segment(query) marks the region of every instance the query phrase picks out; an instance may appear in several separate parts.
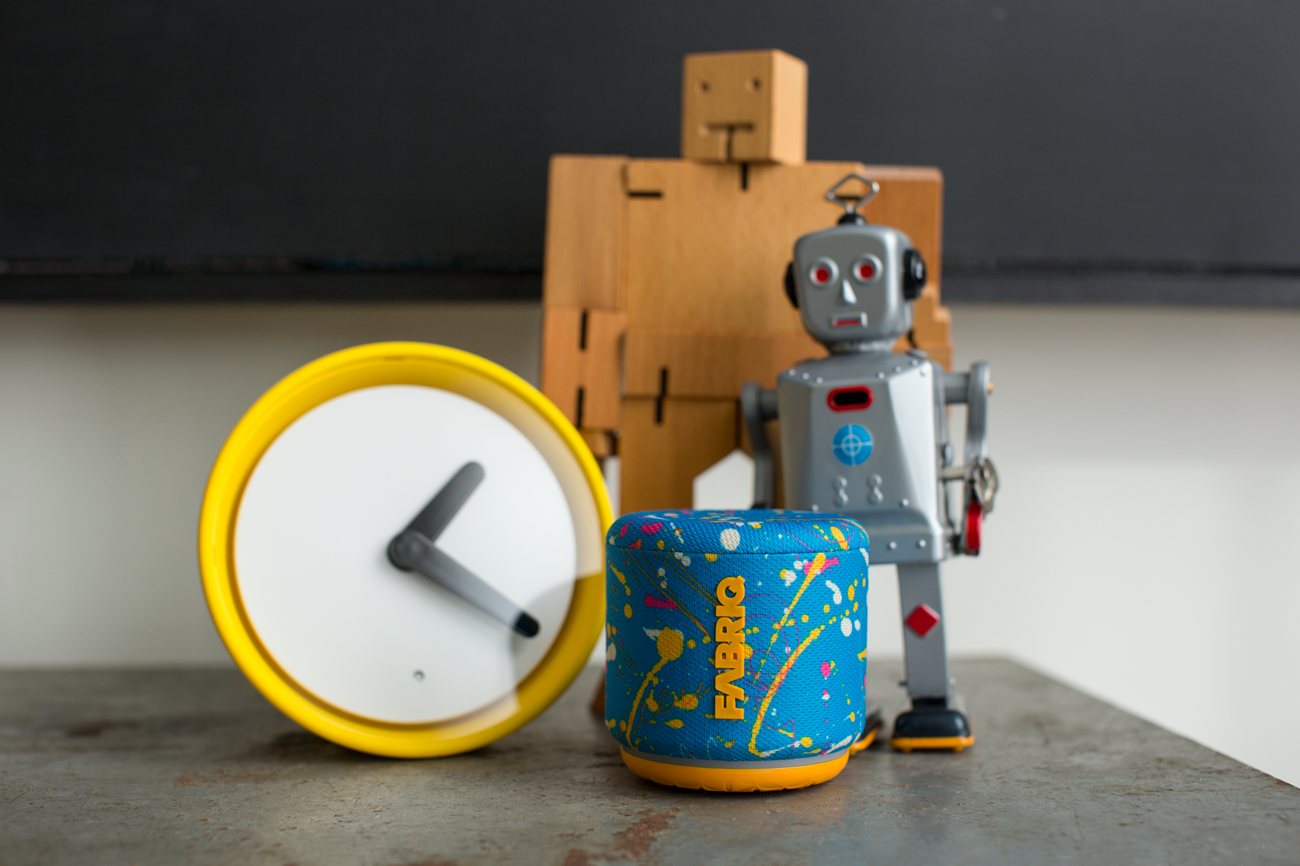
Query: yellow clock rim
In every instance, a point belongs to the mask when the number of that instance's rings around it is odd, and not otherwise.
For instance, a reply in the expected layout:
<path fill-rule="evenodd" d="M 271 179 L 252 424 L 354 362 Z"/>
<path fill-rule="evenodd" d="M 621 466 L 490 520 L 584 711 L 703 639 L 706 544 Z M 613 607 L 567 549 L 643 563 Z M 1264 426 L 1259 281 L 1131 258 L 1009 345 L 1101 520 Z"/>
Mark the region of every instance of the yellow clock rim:
<path fill-rule="evenodd" d="M 456 718 L 422 725 L 391 724 L 357 716 L 324 702 L 296 683 L 261 644 L 240 600 L 233 555 L 234 531 L 243 491 L 266 449 L 297 419 L 328 400 L 358 389 L 393 384 L 425 385 L 462 394 L 499 413 L 528 436 L 553 468 L 568 455 L 581 469 L 581 482 L 558 475 L 572 503 L 575 482 L 591 495 L 599 525 L 594 539 L 579 539 L 579 561 L 584 541 L 602 552 L 604 535 L 613 520 L 598 464 L 574 427 L 542 393 L 514 373 L 475 355 L 447 347 L 411 342 L 391 342 L 358 346 L 327 355 L 291 373 L 262 396 L 239 421 L 218 456 L 205 491 L 199 524 L 199 561 L 205 595 L 216 627 L 237 665 L 260 692 L 282 712 L 314 733 L 348 748 L 383 756 L 413 758 L 456 754 L 484 746 L 523 726 L 554 702 L 581 672 L 604 625 L 604 567 L 577 577 L 568 614 L 552 647 L 512 694 L 488 706 Z M 574 514 L 581 533 L 583 516 Z"/>

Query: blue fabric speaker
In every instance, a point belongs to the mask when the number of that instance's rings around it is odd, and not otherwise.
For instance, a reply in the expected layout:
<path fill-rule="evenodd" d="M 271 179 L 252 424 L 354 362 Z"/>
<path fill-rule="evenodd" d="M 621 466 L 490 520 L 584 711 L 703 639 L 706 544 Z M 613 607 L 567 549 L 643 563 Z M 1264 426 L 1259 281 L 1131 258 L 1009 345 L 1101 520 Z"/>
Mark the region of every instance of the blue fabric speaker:
<path fill-rule="evenodd" d="M 623 749 L 624 760 L 636 773 L 663 783 L 720 790 L 748 790 L 799 787 L 828 779 L 840 770 L 864 727 L 868 538 L 852 519 L 826 514 L 774 510 L 706 511 L 677 510 L 633 513 L 618 519 L 606 537 L 607 605 L 606 724 Z"/>

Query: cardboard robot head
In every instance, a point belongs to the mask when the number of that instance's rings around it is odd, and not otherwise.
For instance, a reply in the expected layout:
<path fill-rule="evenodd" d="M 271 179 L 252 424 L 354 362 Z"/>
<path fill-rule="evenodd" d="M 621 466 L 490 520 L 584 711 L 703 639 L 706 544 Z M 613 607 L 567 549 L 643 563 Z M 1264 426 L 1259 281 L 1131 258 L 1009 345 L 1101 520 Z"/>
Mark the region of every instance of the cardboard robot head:
<path fill-rule="evenodd" d="M 767 162 L 795 165 L 805 162 L 807 70 L 804 62 L 779 50 L 686 55 L 684 63 L 682 114 L 682 158 L 691 160 L 722 163 Z"/>
<path fill-rule="evenodd" d="M 835 227 L 805 235 L 795 243 L 794 258 L 786 274 L 786 288 L 792 302 L 800 309 L 804 326 L 811 335 L 834 352 L 881 348 L 887 350 L 912 327 L 912 301 L 918 298 L 926 280 L 925 264 L 907 236 L 896 229 L 868 224 L 857 210 L 879 190 L 875 182 L 850 174 L 829 191 L 826 198 L 845 207 L 845 214 Z M 846 197 L 839 192 L 850 180 L 867 184 L 867 193 Z"/>

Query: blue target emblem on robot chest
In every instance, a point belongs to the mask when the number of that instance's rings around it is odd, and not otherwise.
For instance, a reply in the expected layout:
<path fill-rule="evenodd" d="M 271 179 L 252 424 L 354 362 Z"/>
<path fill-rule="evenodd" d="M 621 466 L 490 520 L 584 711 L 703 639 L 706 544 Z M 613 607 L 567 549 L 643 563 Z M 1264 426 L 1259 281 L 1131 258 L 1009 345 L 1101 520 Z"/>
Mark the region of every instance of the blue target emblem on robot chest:
<path fill-rule="evenodd" d="M 857 424 L 848 424 L 839 428 L 834 435 L 832 443 L 832 449 L 836 458 L 845 465 L 856 466 L 866 461 L 872 452 L 873 443 L 871 435 L 867 429 Z"/>

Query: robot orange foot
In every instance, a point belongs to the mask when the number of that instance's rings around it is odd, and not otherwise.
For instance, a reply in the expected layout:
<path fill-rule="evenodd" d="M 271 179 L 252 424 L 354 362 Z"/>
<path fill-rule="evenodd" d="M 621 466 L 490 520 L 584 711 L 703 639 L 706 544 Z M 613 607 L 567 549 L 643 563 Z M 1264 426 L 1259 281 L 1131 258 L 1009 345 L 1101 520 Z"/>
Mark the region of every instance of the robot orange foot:
<path fill-rule="evenodd" d="M 895 721 L 890 743 L 896 749 L 903 752 L 910 752 L 914 750 L 950 750 L 959 752 L 975 742 L 966 714 L 949 706 L 944 698 L 918 698 L 913 700 L 912 709 L 900 713 Z"/>

